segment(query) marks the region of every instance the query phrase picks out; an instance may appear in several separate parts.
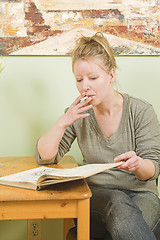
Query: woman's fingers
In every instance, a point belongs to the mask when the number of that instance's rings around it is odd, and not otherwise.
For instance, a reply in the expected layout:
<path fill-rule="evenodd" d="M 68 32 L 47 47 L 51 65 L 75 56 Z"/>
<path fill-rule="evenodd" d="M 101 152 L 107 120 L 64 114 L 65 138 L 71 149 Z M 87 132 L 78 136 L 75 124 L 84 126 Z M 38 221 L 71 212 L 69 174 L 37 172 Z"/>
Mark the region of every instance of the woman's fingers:
<path fill-rule="evenodd" d="M 137 154 L 133 151 L 129 151 L 129 152 L 124 153 L 118 156 L 114 159 L 116 161 L 114 162 L 125 161 L 135 155 Z"/>
<path fill-rule="evenodd" d="M 132 172 L 133 172 L 138 168 L 139 168 L 140 163 L 141 159 L 139 156 L 138 157 L 134 151 L 130 151 L 125 153 L 124 153 L 120 155 L 115 158 L 115 162 L 124 161 L 126 162 L 117 168 L 122 169 Z"/>
<path fill-rule="evenodd" d="M 90 114 L 88 113 L 84 113 L 86 114 L 80 114 L 77 120 L 79 119 L 83 119 L 88 117 Z"/>
<path fill-rule="evenodd" d="M 90 114 L 85 112 L 87 111 L 94 106 L 88 104 L 92 99 L 92 97 L 88 97 L 88 98 L 81 102 L 80 101 L 81 98 L 85 96 L 84 92 L 83 94 L 82 94 L 76 98 L 76 99 L 71 105 L 65 114 L 66 127 L 67 126 L 68 126 L 72 124 L 78 120 L 83 118 L 87 118 Z"/>
<path fill-rule="evenodd" d="M 82 93 L 81 95 L 77 97 L 75 101 L 72 103 L 75 105 L 79 104 L 81 99 L 85 96 L 85 93 Z"/>

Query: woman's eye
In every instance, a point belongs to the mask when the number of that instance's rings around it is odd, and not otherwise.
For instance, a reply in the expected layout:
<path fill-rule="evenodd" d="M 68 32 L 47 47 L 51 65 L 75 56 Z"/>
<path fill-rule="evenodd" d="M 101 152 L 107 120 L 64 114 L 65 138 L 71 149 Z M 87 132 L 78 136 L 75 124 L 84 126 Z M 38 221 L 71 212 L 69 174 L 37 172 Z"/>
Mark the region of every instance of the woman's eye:
<path fill-rule="evenodd" d="M 77 79 L 77 82 L 81 82 L 83 80 L 81 79 Z"/>
<path fill-rule="evenodd" d="M 96 77 L 92 77 L 91 80 L 96 80 L 98 78 Z"/>

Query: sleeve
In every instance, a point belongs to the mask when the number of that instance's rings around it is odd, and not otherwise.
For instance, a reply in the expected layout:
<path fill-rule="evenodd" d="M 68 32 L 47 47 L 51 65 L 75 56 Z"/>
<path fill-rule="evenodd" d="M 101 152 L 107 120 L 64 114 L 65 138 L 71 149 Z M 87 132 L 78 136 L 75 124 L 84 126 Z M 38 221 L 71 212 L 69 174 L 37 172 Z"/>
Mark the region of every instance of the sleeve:
<path fill-rule="evenodd" d="M 160 126 L 156 115 L 151 105 L 146 106 L 148 107 L 142 109 L 136 114 L 135 125 L 135 133 L 136 151 L 137 155 L 143 158 L 144 159 L 148 159 L 152 161 L 155 167 L 155 173 L 153 177 L 148 180 L 152 180 L 157 179 L 160 172 Z"/>
<path fill-rule="evenodd" d="M 61 159 L 70 149 L 72 144 L 76 137 L 75 131 L 73 125 L 67 127 L 62 138 L 60 142 L 56 156 L 50 159 L 42 159 L 39 154 L 38 149 L 36 144 L 35 159 L 38 164 L 51 164 L 58 163 Z"/>

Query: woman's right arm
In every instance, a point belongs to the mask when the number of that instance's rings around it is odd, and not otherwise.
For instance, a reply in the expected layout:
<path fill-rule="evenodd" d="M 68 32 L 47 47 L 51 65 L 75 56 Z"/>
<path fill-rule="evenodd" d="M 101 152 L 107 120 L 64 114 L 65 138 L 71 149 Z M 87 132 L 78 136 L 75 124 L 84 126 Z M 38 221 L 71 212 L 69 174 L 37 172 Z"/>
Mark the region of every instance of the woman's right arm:
<path fill-rule="evenodd" d="M 64 134 L 66 127 L 70 126 L 71 125 L 78 120 L 89 116 L 89 113 L 83 113 L 93 107 L 92 106 L 87 104 L 92 100 L 92 97 L 90 97 L 81 103 L 80 100 L 83 96 L 84 98 L 84 93 L 83 93 L 74 101 L 65 114 L 60 117 L 57 121 L 46 134 L 43 135 L 39 140 L 37 144 L 37 149 L 40 156 L 42 160 L 54 158 L 57 153 L 60 142 Z"/>

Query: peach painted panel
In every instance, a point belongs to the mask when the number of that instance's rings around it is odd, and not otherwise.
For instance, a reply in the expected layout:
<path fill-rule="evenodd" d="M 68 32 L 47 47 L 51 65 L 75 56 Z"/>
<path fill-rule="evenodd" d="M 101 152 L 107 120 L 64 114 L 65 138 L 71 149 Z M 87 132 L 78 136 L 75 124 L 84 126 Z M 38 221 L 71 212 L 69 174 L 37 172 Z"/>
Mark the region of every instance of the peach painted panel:
<path fill-rule="evenodd" d="M 160 55 L 160 0 L 89 0 L 16 0 L 0 0 L 0 55 L 69 55 L 71 50 L 74 46 L 74 41 L 80 34 L 91 35 L 99 31 L 104 33 L 111 45 L 116 55 Z"/>

